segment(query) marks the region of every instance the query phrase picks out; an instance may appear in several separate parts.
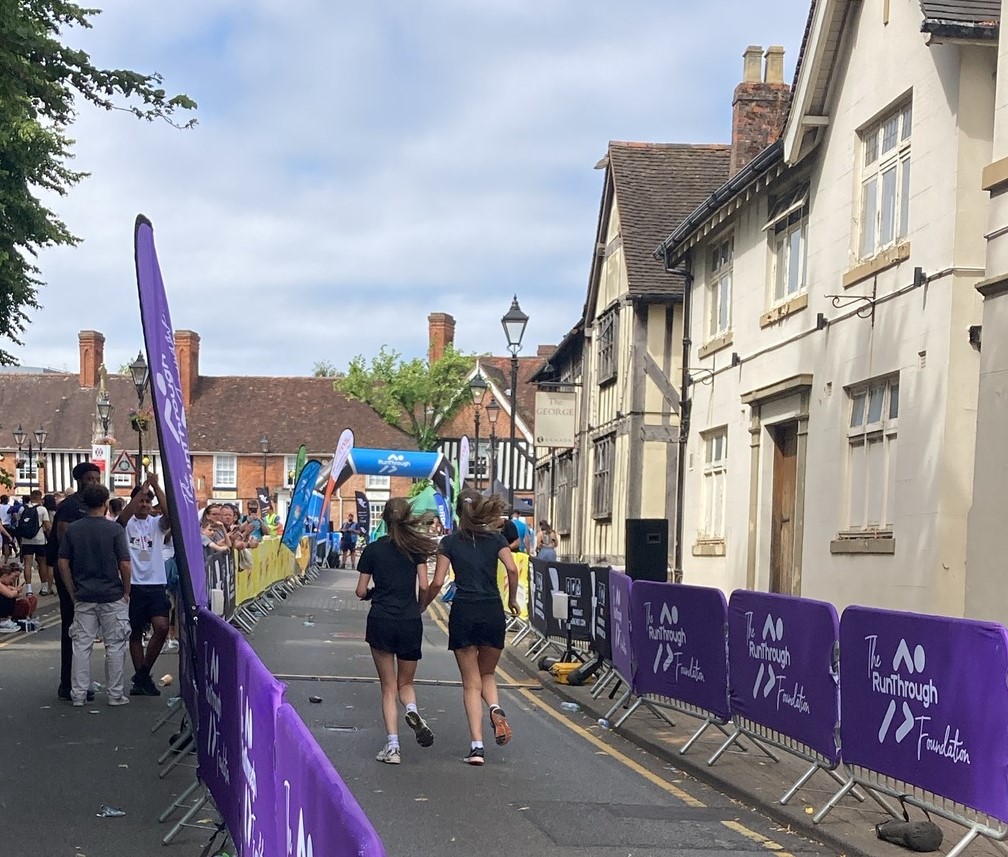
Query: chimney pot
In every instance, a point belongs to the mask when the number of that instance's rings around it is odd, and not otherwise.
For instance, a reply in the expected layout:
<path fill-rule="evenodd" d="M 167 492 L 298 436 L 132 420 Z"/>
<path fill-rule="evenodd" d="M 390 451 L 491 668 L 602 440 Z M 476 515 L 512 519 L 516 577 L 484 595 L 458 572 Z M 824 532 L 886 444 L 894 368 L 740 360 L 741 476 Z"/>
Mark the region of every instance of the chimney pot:
<path fill-rule="evenodd" d="M 556 345 L 548 345 L 540 344 L 537 349 L 537 357 L 549 359 L 556 350 Z"/>
<path fill-rule="evenodd" d="M 757 83 L 761 82 L 762 78 L 761 74 L 762 70 L 763 47 L 759 45 L 750 45 L 744 52 L 743 82 L 748 83 Z"/>
<path fill-rule="evenodd" d="M 736 175 L 779 136 L 790 99 L 790 86 L 783 81 L 783 47 L 771 46 L 766 53 L 765 80 L 762 72 L 763 48 L 751 45 L 744 53 L 745 61 L 743 80 L 736 87 L 733 100 L 730 176 Z"/>
<path fill-rule="evenodd" d="M 174 334 L 175 348 L 182 391 L 183 407 L 188 411 L 191 406 L 196 387 L 199 379 L 199 356 L 200 338 L 197 332 L 186 330 L 177 330 Z"/>
<path fill-rule="evenodd" d="M 100 375 L 100 368 L 104 363 L 104 346 L 105 338 L 102 333 L 92 330 L 81 330 L 79 334 L 79 342 L 80 364 L 79 372 L 80 384 L 82 388 L 92 388 L 97 386 Z"/>
<path fill-rule="evenodd" d="M 437 312 L 429 314 L 428 318 L 429 330 L 429 346 L 428 357 L 429 363 L 434 363 L 442 358 L 447 347 L 454 344 L 455 320 L 451 314 Z"/>
<path fill-rule="evenodd" d="M 784 57 L 785 51 L 783 46 L 775 45 L 767 48 L 765 56 L 765 67 L 764 82 L 774 84 L 779 84 L 784 82 Z"/>

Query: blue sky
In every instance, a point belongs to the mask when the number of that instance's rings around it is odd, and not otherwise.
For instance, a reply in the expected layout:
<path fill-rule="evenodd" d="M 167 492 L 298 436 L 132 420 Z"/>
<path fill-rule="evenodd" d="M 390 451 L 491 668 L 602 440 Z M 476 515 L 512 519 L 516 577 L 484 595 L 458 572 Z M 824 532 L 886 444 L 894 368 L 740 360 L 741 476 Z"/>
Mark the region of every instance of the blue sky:
<path fill-rule="evenodd" d="M 504 353 L 500 319 L 515 292 L 530 318 L 524 354 L 559 340 L 576 321 L 584 303 L 603 174 L 593 169 L 610 139 L 661 142 L 727 142 L 732 98 L 747 44 L 784 44 L 791 76 L 809 5 L 808 0 L 681 2 L 677 0 L 625 0 L 618 4 L 581 0 L 443 0 L 349 3 L 338 0 L 187 0 L 139 4 L 120 1 L 95 19 L 93 31 L 66 34 L 102 65 L 161 72 L 170 91 L 184 91 L 199 103 L 198 128 L 185 132 L 83 107 L 71 135 L 77 140 L 75 166 L 92 174 L 66 197 L 51 202 L 84 243 L 41 254 L 45 286 L 22 348 L 11 349 L 23 364 L 77 369 L 77 331 L 90 327 L 106 334 L 106 362 L 112 370 L 134 357 L 141 343 L 132 254 L 132 225 L 138 211 L 152 220 L 175 326 L 200 332 L 202 374 L 306 375 L 319 359 L 343 368 L 355 354 L 373 355 L 384 343 L 409 356 L 426 353 L 428 312 L 451 312 L 457 320 L 456 345 L 466 351 Z"/>

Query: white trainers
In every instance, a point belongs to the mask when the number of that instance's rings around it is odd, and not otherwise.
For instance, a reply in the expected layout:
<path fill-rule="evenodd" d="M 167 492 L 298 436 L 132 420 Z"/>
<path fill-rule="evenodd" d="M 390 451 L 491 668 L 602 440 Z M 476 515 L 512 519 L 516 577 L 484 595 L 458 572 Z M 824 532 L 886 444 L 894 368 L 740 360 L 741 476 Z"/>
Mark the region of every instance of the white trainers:
<path fill-rule="evenodd" d="M 15 633 L 21 630 L 20 626 L 15 622 L 8 618 L 0 622 L 0 633 Z"/>
<path fill-rule="evenodd" d="M 119 706 L 128 705 L 130 702 L 130 698 L 124 695 L 116 697 L 110 696 L 109 697 L 106 703 L 110 706 Z"/>
<path fill-rule="evenodd" d="M 168 652 L 177 652 L 179 649 L 179 644 L 177 640 L 173 639 L 168 639 L 165 644 L 163 651 Z"/>
<path fill-rule="evenodd" d="M 388 764 L 393 764 L 397 765 L 401 763 L 400 747 L 396 746 L 394 747 L 386 746 L 376 755 L 376 760 Z"/>

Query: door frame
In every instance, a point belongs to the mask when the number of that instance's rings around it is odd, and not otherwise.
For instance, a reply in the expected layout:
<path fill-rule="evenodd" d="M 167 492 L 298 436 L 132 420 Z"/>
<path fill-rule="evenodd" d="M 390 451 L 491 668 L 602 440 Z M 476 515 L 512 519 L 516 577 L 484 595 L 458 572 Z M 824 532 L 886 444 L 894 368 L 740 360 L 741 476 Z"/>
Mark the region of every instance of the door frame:
<path fill-rule="evenodd" d="M 801 595 L 809 411 L 813 374 L 800 374 L 743 394 L 740 401 L 750 407 L 750 488 L 746 588 L 754 589 L 764 581 L 769 588 L 769 568 L 762 574 L 757 573 L 762 533 L 768 533 L 768 514 L 764 512 L 767 489 L 772 492 L 773 480 L 773 427 L 783 423 L 797 421 L 797 437 L 792 592 L 784 594 Z M 769 453 L 769 464 L 765 458 Z"/>

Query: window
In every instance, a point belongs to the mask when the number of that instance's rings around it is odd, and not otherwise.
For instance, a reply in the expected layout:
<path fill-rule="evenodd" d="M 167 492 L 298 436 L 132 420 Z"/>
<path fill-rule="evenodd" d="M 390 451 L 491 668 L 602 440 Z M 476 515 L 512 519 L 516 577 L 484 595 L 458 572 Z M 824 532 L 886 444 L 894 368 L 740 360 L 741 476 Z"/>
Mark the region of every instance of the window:
<path fill-rule="evenodd" d="M 733 251 L 733 237 L 721 241 L 712 249 L 709 260 L 708 277 L 708 312 L 707 331 L 708 339 L 712 339 L 728 332 L 731 328 L 731 298 Z"/>
<path fill-rule="evenodd" d="M 370 525 L 372 531 L 378 526 L 382 519 L 383 512 L 386 505 L 386 501 L 373 501 L 369 502 L 370 514 L 371 514 Z"/>
<path fill-rule="evenodd" d="M 912 108 L 908 102 L 862 132 L 863 166 L 862 170 L 860 236 L 859 256 L 866 259 L 905 238 L 909 230 L 910 160 Z"/>
<path fill-rule="evenodd" d="M 727 428 L 702 434 L 704 447 L 703 488 L 703 503 L 704 515 L 699 538 L 711 540 L 723 539 L 725 534 L 726 459 L 727 455 Z"/>
<path fill-rule="evenodd" d="M 573 457 L 569 454 L 557 459 L 556 470 L 556 506 L 554 526 L 561 532 L 570 532 L 572 524 L 573 465 Z"/>
<path fill-rule="evenodd" d="M 765 229 L 769 234 L 772 257 L 772 281 L 773 285 L 772 302 L 776 304 L 788 300 L 806 289 L 806 260 L 808 212 L 808 185 L 803 185 L 782 195 L 772 209 Z"/>
<path fill-rule="evenodd" d="M 390 490 L 391 484 L 391 475 L 367 475 L 365 483 L 366 490 Z"/>
<path fill-rule="evenodd" d="M 848 528 L 853 533 L 888 531 L 892 528 L 894 512 L 896 440 L 899 405 L 899 384 L 898 377 L 869 383 L 849 390 L 850 412 L 848 432 L 849 458 L 849 505 Z"/>
<path fill-rule="evenodd" d="M 214 455 L 214 488 L 237 488 L 237 457 L 234 455 Z"/>
<path fill-rule="evenodd" d="M 598 381 L 602 382 L 615 379 L 617 374 L 617 308 L 613 308 L 605 313 L 599 320 L 598 345 Z"/>
<path fill-rule="evenodd" d="M 593 517 L 598 518 L 610 518 L 612 511 L 612 466 L 615 435 L 608 435 L 595 441 L 594 445 L 593 500 Z"/>
<path fill-rule="evenodd" d="M 297 455 L 284 455 L 284 477 L 286 487 L 290 488 L 294 487 L 297 474 L 296 470 L 297 466 Z"/>
<path fill-rule="evenodd" d="M 26 450 L 17 461 L 16 472 L 16 484 L 38 483 L 38 475 L 37 456 L 29 457 Z"/>

